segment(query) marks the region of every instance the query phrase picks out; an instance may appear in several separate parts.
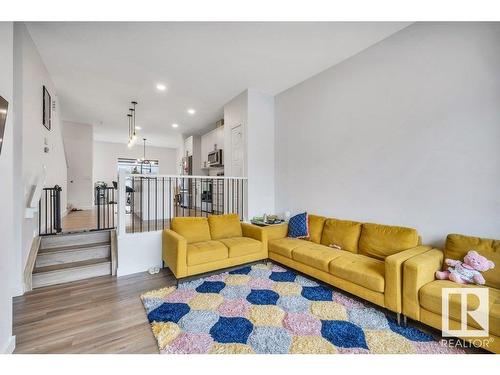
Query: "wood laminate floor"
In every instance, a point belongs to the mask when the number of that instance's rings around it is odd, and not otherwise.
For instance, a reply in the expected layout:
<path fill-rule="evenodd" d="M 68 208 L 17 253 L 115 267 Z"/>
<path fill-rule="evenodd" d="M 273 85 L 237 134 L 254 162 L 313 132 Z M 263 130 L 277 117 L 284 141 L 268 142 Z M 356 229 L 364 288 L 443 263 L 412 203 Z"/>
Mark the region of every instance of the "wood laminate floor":
<path fill-rule="evenodd" d="M 62 231 L 67 232 L 84 231 L 95 230 L 97 227 L 97 209 L 90 209 L 92 210 L 71 211 L 61 218 Z M 127 214 L 126 217 L 126 231 L 127 233 L 159 230 L 170 227 L 170 219 L 146 220 L 142 220 L 136 215 Z M 175 209 L 175 216 L 209 216 L 208 212 L 202 212 L 200 208 L 194 209 L 184 209 L 181 207 Z M 117 225 L 116 212 L 115 217 L 114 224 Z M 112 219 L 109 219 L 112 224 Z"/>
<path fill-rule="evenodd" d="M 169 286 L 175 285 L 175 279 L 169 269 L 164 269 L 155 275 L 150 275 L 146 272 L 118 278 L 114 276 L 106 276 L 37 289 L 22 296 L 14 298 L 13 311 L 14 316 L 13 333 L 16 337 L 16 353 L 158 353 L 157 343 L 151 331 L 140 297 L 143 292 Z M 413 321 L 408 324 L 431 334 L 438 340 L 441 334 L 436 330 Z M 483 349 L 465 349 L 469 353 L 485 353 Z"/>
<path fill-rule="evenodd" d="M 22 296 L 14 298 L 13 311 L 14 316 L 13 333 L 16 337 L 16 353 L 158 353 L 157 343 L 153 336 L 141 301 L 139 297 L 143 292 L 167 286 L 175 285 L 175 280 L 169 270 L 161 270 L 159 274 L 150 275 L 146 272 L 124 277 L 107 276 L 37 289 Z"/>

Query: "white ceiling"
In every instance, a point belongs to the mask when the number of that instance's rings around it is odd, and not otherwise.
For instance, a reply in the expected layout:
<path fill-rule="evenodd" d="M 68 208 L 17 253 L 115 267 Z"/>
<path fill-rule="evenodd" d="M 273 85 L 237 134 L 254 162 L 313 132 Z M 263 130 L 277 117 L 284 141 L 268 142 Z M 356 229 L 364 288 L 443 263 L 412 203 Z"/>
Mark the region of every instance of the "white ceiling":
<path fill-rule="evenodd" d="M 224 104 L 249 87 L 274 95 L 365 49 L 405 27 L 409 23 L 370 22 L 288 23 L 231 23 L 171 22 L 151 23 L 33 22 L 27 24 L 31 35 L 54 81 L 64 120 L 94 124 L 95 139 L 127 143 L 127 123 L 126 114 L 131 100 L 137 100 L 137 125 L 142 126 L 141 137 L 145 136 L 150 144 L 161 146 L 176 146 L 182 134 L 200 134 L 212 127 L 215 121 L 222 117 Z M 157 92 L 156 85 L 159 81 L 167 86 L 167 92 Z M 186 114 L 189 107 L 197 110 L 195 115 Z M 179 123 L 179 129 L 172 129 L 171 123 Z"/>

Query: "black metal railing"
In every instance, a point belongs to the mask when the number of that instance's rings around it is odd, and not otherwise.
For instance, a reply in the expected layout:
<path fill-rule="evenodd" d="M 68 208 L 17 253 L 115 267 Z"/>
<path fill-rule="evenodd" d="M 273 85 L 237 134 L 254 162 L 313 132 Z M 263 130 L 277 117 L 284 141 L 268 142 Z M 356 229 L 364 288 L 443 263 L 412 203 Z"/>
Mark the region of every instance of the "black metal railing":
<path fill-rule="evenodd" d="M 115 228 L 115 209 L 116 205 L 115 194 L 115 188 L 106 186 L 95 186 L 95 201 L 97 217 L 97 230 L 111 229 Z"/>
<path fill-rule="evenodd" d="M 228 213 L 238 213 L 242 221 L 245 217 L 245 204 L 247 184 L 247 178 L 228 177 L 165 176 L 139 176 L 129 175 L 126 181 L 126 212 L 128 213 L 126 221 L 126 232 L 134 232 L 155 231 L 170 227 L 170 219 L 179 216 L 203 217 Z"/>
<path fill-rule="evenodd" d="M 38 220 L 38 232 L 40 236 L 56 234 L 62 232 L 61 219 L 61 194 L 62 188 L 56 184 L 54 187 L 48 188 L 43 188 L 40 200 L 39 199 Z"/>

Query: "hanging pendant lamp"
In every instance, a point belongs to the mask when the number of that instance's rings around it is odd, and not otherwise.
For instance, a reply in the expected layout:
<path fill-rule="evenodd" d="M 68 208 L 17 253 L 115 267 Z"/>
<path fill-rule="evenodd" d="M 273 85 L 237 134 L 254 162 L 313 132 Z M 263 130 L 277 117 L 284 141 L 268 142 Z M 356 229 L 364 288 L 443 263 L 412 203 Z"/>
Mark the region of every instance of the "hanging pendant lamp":
<path fill-rule="evenodd" d="M 128 148 L 132 147 L 136 143 L 137 139 L 136 130 L 136 105 L 139 104 L 135 101 L 132 101 L 131 103 L 133 107 L 129 109 L 129 113 L 127 114 L 128 120 L 128 131 L 129 129 L 128 138 Z"/>

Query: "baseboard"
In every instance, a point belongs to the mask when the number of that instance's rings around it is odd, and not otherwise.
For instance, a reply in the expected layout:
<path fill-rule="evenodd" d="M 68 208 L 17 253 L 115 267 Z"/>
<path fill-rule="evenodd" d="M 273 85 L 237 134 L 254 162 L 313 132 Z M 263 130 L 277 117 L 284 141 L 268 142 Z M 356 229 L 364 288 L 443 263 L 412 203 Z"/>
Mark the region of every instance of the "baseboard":
<path fill-rule="evenodd" d="M 1 352 L 3 354 L 11 354 L 14 352 L 16 344 L 16 336 L 12 335 L 13 336 L 10 336 L 5 346 Z"/>

